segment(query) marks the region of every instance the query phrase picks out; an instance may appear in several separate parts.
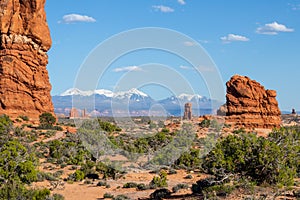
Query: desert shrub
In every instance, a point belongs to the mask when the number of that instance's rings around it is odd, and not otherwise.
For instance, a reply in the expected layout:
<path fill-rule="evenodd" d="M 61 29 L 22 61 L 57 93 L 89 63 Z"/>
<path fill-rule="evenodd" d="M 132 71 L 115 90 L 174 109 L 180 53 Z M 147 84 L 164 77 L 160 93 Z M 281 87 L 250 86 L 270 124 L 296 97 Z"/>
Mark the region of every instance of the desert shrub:
<path fill-rule="evenodd" d="M 208 179 L 205 179 L 197 181 L 197 183 L 192 185 L 192 192 L 196 194 L 203 194 L 203 191 L 207 188 L 211 187 L 215 185 L 215 180 L 211 178 L 206 178 Z"/>
<path fill-rule="evenodd" d="M 76 170 L 74 174 L 75 181 L 82 181 L 85 177 L 84 172 L 80 170 Z"/>
<path fill-rule="evenodd" d="M 37 164 L 37 159 L 33 153 L 29 153 L 27 148 L 25 148 L 20 142 L 13 140 L 15 141 L 9 141 L 3 145 L 0 149 L 0 177 L 8 182 L 11 181 L 20 181 L 24 183 L 30 183 L 37 180 L 37 171 L 35 168 Z"/>
<path fill-rule="evenodd" d="M 103 120 L 98 119 L 99 124 L 100 128 L 106 132 L 110 133 L 115 132 L 120 132 L 122 129 L 116 126 L 116 125 L 109 122 L 101 121 Z"/>
<path fill-rule="evenodd" d="M 139 184 L 132 182 L 127 182 L 129 183 L 125 183 L 123 186 L 123 188 L 137 188 L 137 185 Z"/>
<path fill-rule="evenodd" d="M 153 189 L 162 187 L 166 187 L 168 186 L 167 181 L 167 173 L 163 170 L 162 170 L 159 175 L 160 176 L 157 176 L 153 177 L 153 178 L 149 185 L 150 185 L 150 188 Z"/>
<path fill-rule="evenodd" d="M 107 182 L 105 181 L 99 181 L 97 184 L 97 186 L 101 187 L 104 186 L 106 187 L 107 186 Z"/>
<path fill-rule="evenodd" d="M 50 198 L 50 190 L 46 189 L 36 190 L 32 190 L 26 189 L 26 188 L 23 184 L 15 182 L 16 183 L 12 183 L 2 184 L 0 187 L 0 199 L 20 199 L 47 200 Z"/>
<path fill-rule="evenodd" d="M 211 121 L 206 119 L 202 121 L 199 125 L 200 127 L 205 128 L 209 128 L 209 127 L 211 123 Z"/>
<path fill-rule="evenodd" d="M 63 195 L 59 194 L 53 194 L 52 198 L 49 198 L 49 200 L 64 200 L 65 199 Z"/>
<path fill-rule="evenodd" d="M 171 196 L 171 192 L 167 189 L 160 189 L 158 190 L 157 190 L 150 195 L 150 199 L 155 200 L 161 200 L 165 198 L 169 198 Z"/>
<path fill-rule="evenodd" d="M 28 116 L 22 115 L 18 116 L 18 118 L 22 119 L 24 121 L 29 121 L 29 120 Z"/>
<path fill-rule="evenodd" d="M 88 184 L 87 185 L 94 183 L 90 180 L 86 180 L 85 179 L 84 184 Z"/>
<path fill-rule="evenodd" d="M 209 187 L 204 189 L 203 193 L 205 194 L 203 195 L 210 197 L 208 196 L 213 196 L 213 195 L 225 197 L 229 195 L 234 191 L 235 187 L 230 185 L 217 185 L 215 186 Z"/>
<path fill-rule="evenodd" d="M 119 175 L 123 173 L 122 172 L 115 168 L 115 167 L 107 165 L 102 162 L 98 162 L 96 166 L 96 171 L 102 174 L 104 179 L 111 178 L 115 179 L 119 178 Z"/>
<path fill-rule="evenodd" d="M 63 175 L 64 171 L 62 170 L 60 170 L 54 173 L 53 174 L 54 177 L 58 178 Z"/>
<path fill-rule="evenodd" d="M 286 185 L 292 185 L 295 177 L 300 158 L 299 157 L 299 131 L 284 128 L 273 131 L 268 138 L 258 137 L 254 134 L 250 134 L 231 135 L 218 141 L 216 145 L 210 153 L 205 158 L 205 160 L 202 166 L 210 173 L 216 175 L 221 171 L 227 173 L 238 174 L 244 177 L 250 177 L 251 179 L 259 184 L 266 183 L 273 185 L 273 184 Z"/>
<path fill-rule="evenodd" d="M 115 196 L 109 193 L 105 193 L 103 197 L 104 198 L 113 198 Z"/>
<path fill-rule="evenodd" d="M 246 133 L 246 130 L 243 128 L 236 130 L 233 131 L 233 134 L 239 134 Z"/>
<path fill-rule="evenodd" d="M 149 188 L 150 187 L 146 185 L 143 183 L 139 184 L 138 184 L 136 188 L 137 188 L 137 190 L 143 191 L 144 190 L 148 190 Z"/>
<path fill-rule="evenodd" d="M 172 192 L 175 193 L 179 191 L 180 190 L 184 189 L 188 189 L 190 187 L 186 184 L 178 184 L 172 188 Z"/>
<path fill-rule="evenodd" d="M 124 195 L 117 195 L 119 196 L 113 197 L 113 200 L 132 200 L 130 198 Z"/>
<path fill-rule="evenodd" d="M 0 134 L 7 134 L 11 131 L 13 124 L 11 119 L 6 115 L 1 115 L 0 118 Z"/>
<path fill-rule="evenodd" d="M 177 171 L 174 169 L 169 169 L 168 174 L 168 175 L 172 175 L 177 174 Z"/>
<path fill-rule="evenodd" d="M 45 112 L 47 113 L 42 113 L 39 117 L 40 124 L 39 128 L 44 129 L 53 129 L 53 125 L 55 124 L 56 120 L 56 119 L 51 113 Z"/>
<path fill-rule="evenodd" d="M 176 161 L 175 164 L 178 167 L 193 168 L 199 168 L 200 164 L 201 164 L 200 151 L 199 149 L 192 149 L 188 152 L 186 152 L 181 155 Z"/>
<path fill-rule="evenodd" d="M 185 177 L 183 178 L 188 179 L 193 179 L 193 176 L 189 174 L 190 175 L 188 175 Z"/>

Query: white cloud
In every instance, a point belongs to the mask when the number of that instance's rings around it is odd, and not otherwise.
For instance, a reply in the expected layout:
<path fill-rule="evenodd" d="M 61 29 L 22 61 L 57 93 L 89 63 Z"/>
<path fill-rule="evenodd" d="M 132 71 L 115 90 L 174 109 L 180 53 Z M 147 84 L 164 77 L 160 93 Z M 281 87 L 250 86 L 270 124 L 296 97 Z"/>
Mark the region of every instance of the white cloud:
<path fill-rule="evenodd" d="M 168 13 L 176 11 L 172 8 L 167 6 L 161 5 L 155 5 L 151 7 L 156 11 L 159 11 L 164 13 Z"/>
<path fill-rule="evenodd" d="M 277 23 L 278 22 L 274 22 L 272 23 L 266 24 L 263 26 L 257 28 L 256 32 L 259 34 L 276 35 L 280 32 L 293 32 L 294 30 L 295 29 L 287 28 L 285 25 Z"/>
<path fill-rule="evenodd" d="M 84 15 L 74 14 L 67 14 L 69 15 L 64 15 L 62 21 L 59 21 L 60 24 L 62 22 L 67 24 L 71 23 L 82 22 L 86 22 L 90 23 L 92 22 L 96 22 L 96 20 L 92 17 Z"/>
<path fill-rule="evenodd" d="M 184 44 L 184 46 L 188 46 L 189 47 L 198 45 L 197 44 L 197 43 L 190 41 L 186 41 L 182 44 Z"/>
<path fill-rule="evenodd" d="M 291 7 L 291 9 L 295 11 L 300 10 L 300 4 L 289 4 L 291 3 L 287 4 Z"/>
<path fill-rule="evenodd" d="M 184 70 L 194 70 L 194 68 L 193 67 L 185 66 L 181 65 L 180 68 Z"/>
<path fill-rule="evenodd" d="M 140 67 L 136 66 L 128 66 L 126 67 L 116 68 L 112 71 L 117 72 L 122 72 L 137 71 L 141 71 L 142 69 Z"/>
<path fill-rule="evenodd" d="M 250 40 L 250 39 L 244 36 L 232 34 L 227 34 L 229 35 L 219 38 L 221 39 L 223 43 L 229 43 L 237 41 L 244 42 L 246 42 Z"/>
<path fill-rule="evenodd" d="M 177 0 L 179 4 L 184 5 L 186 4 L 185 0 Z"/>

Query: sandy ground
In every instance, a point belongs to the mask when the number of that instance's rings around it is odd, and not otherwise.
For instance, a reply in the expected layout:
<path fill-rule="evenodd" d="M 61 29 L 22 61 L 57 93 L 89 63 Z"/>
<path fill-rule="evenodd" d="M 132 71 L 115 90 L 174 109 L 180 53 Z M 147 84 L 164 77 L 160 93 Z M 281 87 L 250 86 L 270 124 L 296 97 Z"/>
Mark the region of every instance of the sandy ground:
<path fill-rule="evenodd" d="M 129 173 L 125 175 L 125 176 L 118 180 L 107 180 L 107 184 L 111 186 L 110 188 L 95 186 L 100 180 L 96 180 L 91 184 L 87 185 L 82 182 L 72 183 L 64 183 L 64 187 L 59 187 L 51 192 L 54 193 L 60 194 L 64 196 L 66 200 L 93 200 L 102 199 L 105 193 L 109 193 L 115 196 L 122 194 L 134 199 L 142 198 L 146 198 L 150 196 L 155 190 L 138 191 L 135 189 L 126 189 L 122 188 L 125 183 L 131 182 L 149 184 L 152 179 L 155 175 L 148 172 L 142 172 L 140 173 Z M 185 183 L 190 186 L 197 181 L 206 177 L 206 175 L 200 175 L 192 174 L 193 178 L 191 179 L 184 179 L 189 174 L 182 170 L 181 170 L 176 174 L 172 175 L 168 175 L 168 189 L 171 190 L 176 185 L 180 183 Z M 43 181 L 45 182 L 34 183 L 33 188 L 41 188 L 45 187 L 50 188 L 51 186 L 49 181 Z M 189 189 L 180 191 L 177 195 L 184 194 L 190 194 L 192 193 Z"/>

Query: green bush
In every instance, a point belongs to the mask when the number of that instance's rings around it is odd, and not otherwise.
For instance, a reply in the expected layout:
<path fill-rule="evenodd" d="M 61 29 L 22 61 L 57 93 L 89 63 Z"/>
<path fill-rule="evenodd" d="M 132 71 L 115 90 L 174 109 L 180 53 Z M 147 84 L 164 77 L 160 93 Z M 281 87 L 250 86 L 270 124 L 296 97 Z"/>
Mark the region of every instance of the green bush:
<path fill-rule="evenodd" d="M 143 183 L 139 184 L 138 184 L 136 188 L 138 188 L 136 189 L 140 191 L 147 190 L 149 189 L 149 186 L 148 186 Z"/>
<path fill-rule="evenodd" d="M 3 134 L 7 134 L 11 131 L 13 124 L 11 119 L 6 115 L 1 115 L 0 118 L 0 135 Z"/>
<path fill-rule="evenodd" d="M 109 193 L 105 193 L 103 197 L 104 198 L 113 198 L 115 196 Z"/>
<path fill-rule="evenodd" d="M 22 119 L 24 121 L 29 121 L 29 120 L 28 116 L 22 115 L 18 116 L 18 118 Z"/>
<path fill-rule="evenodd" d="M 97 184 L 97 186 L 101 187 L 104 186 L 106 187 L 107 186 L 107 182 L 103 181 L 99 181 Z"/>
<path fill-rule="evenodd" d="M 115 197 L 114 196 L 113 200 L 132 200 L 130 198 L 124 195 L 119 195 Z"/>
<path fill-rule="evenodd" d="M 56 119 L 51 113 L 45 112 L 47 113 L 42 113 L 39 117 L 40 125 L 46 127 L 51 127 L 55 124 L 56 120 Z"/>
<path fill-rule="evenodd" d="M 250 177 L 251 179 L 259 184 L 267 183 L 273 185 L 279 184 L 280 185 L 293 185 L 294 179 L 299 169 L 300 151 L 300 145 L 299 141 L 300 135 L 300 131 L 295 129 L 287 128 L 282 128 L 272 132 L 268 138 L 258 137 L 254 134 L 250 134 L 231 135 L 218 141 L 216 145 L 213 149 L 204 159 L 203 168 L 213 175 L 218 175 L 220 171 L 222 172 L 242 175 L 245 178 Z"/>
<path fill-rule="evenodd" d="M 76 170 L 74 174 L 75 181 L 82 181 L 85 177 L 85 176 L 84 172 L 80 170 Z"/>
<path fill-rule="evenodd" d="M 125 183 L 123 186 L 123 188 L 137 188 L 137 185 L 139 184 L 132 182 L 127 182 L 129 183 Z"/>
<path fill-rule="evenodd" d="M 190 187 L 186 184 L 178 184 L 172 188 L 173 193 L 175 193 L 179 191 L 180 190 L 184 189 L 188 189 Z"/>
<path fill-rule="evenodd" d="M 37 159 L 33 153 L 29 154 L 28 149 L 23 146 L 20 142 L 16 141 L 9 141 L 3 145 L 0 149 L 0 177 L 8 182 L 11 181 L 15 182 L 16 181 L 20 181 L 23 183 L 30 183 L 37 180 L 37 171 L 35 168 L 37 164 Z"/>
<path fill-rule="evenodd" d="M 184 153 L 176 160 L 175 165 L 178 167 L 193 168 L 191 169 L 198 168 L 199 168 L 200 164 L 201 164 L 200 151 L 199 149 L 191 149 L 190 152 L 186 152 Z"/>
<path fill-rule="evenodd" d="M 152 181 L 150 183 L 150 188 L 153 189 L 157 188 L 166 187 L 168 186 L 167 181 L 167 173 L 163 170 L 162 170 L 159 175 L 160 176 L 157 176 L 153 177 Z"/>
<path fill-rule="evenodd" d="M 157 200 L 161 200 L 165 198 L 169 198 L 171 196 L 171 192 L 167 189 L 160 189 L 158 190 L 157 190 L 150 195 L 150 199 Z"/>

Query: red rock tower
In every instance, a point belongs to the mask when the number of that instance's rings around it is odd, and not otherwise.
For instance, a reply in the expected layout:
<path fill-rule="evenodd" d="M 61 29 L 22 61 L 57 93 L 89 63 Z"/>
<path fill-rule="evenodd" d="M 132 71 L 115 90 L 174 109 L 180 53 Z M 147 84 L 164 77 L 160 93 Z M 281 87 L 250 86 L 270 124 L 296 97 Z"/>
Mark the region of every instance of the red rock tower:
<path fill-rule="evenodd" d="M 276 98 L 277 94 L 275 90 L 267 90 L 259 83 L 247 77 L 243 76 L 235 75 L 226 84 L 227 88 L 227 104 L 227 112 L 226 123 L 245 128 L 271 128 L 280 127 L 281 123 L 281 115 Z"/>
<path fill-rule="evenodd" d="M 46 112 L 53 113 L 54 110 L 50 94 L 51 87 L 46 66 L 48 62 L 47 52 L 51 46 L 51 41 L 50 34 L 46 19 L 46 14 L 44 10 L 45 0 L 1 0 L 0 9 L 0 97 L 0 114 L 6 114 L 12 117 L 16 117 L 20 115 L 25 115 L 34 120 L 38 119 L 40 114 Z"/>
<path fill-rule="evenodd" d="M 186 120 L 192 120 L 192 103 L 186 103 L 185 106 L 185 110 L 183 119 Z"/>
<path fill-rule="evenodd" d="M 78 110 L 76 108 L 72 108 L 70 112 L 70 117 L 69 115 L 70 119 L 72 119 L 79 118 L 80 116 Z"/>

